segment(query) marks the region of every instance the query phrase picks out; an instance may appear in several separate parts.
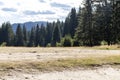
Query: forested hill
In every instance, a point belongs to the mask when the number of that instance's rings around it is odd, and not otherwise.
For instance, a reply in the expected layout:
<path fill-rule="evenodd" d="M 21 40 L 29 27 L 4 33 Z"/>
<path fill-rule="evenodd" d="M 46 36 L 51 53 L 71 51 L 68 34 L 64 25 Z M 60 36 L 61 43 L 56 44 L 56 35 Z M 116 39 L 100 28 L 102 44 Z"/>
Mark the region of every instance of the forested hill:
<path fill-rule="evenodd" d="M 12 26 L 9 22 L 3 23 L 0 29 L 0 42 L 1 46 L 27 46 L 32 47 L 43 46 L 41 47 L 52 46 L 54 47 L 59 46 L 82 46 L 89 46 L 102 45 L 106 44 L 109 45 L 116 44 L 120 44 L 120 1 L 118 0 L 84 0 L 84 6 L 79 8 L 79 12 L 78 10 L 77 12 L 75 8 L 72 8 L 70 12 L 67 17 L 66 16 L 65 22 L 57 20 L 57 22 L 50 22 L 46 23 L 46 27 L 42 23 L 41 25 L 37 24 L 36 26 L 32 27 L 30 31 L 27 31 L 26 26 L 25 24 L 22 28 L 20 24 L 17 25 L 17 27 L 16 32 L 13 31 Z"/>
<path fill-rule="evenodd" d="M 29 31 L 33 28 L 31 27 L 37 26 L 37 24 L 40 25 L 42 24 L 46 26 L 47 22 L 43 21 L 38 21 L 36 22 L 30 22 L 20 23 L 16 23 L 12 24 L 13 31 L 15 32 L 17 28 L 18 24 L 21 24 L 22 28 L 25 24 L 25 26 L 28 32 Z"/>

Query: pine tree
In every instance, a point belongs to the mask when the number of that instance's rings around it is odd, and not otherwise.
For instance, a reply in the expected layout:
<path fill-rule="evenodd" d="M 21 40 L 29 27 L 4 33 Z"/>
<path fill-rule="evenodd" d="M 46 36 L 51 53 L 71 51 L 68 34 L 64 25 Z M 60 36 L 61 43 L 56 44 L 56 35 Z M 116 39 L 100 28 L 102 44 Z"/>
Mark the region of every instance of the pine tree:
<path fill-rule="evenodd" d="M 0 36 L 1 40 L 0 38 L 0 43 L 6 42 L 6 45 L 9 46 L 13 46 L 14 44 L 13 43 L 14 37 L 14 33 L 12 29 L 12 27 L 10 23 L 11 22 L 5 22 L 7 23 L 3 23 L 2 26 L 1 30 L 0 31 Z"/>
<path fill-rule="evenodd" d="M 35 45 L 35 30 L 34 26 L 31 30 L 30 35 L 28 46 L 29 47 L 34 47 Z"/>
<path fill-rule="evenodd" d="M 40 40 L 39 45 L 43 47 L 44 47 L 48 44 L 46 44 L 46 38 L 45 40 L 46 36 L 46 29 L 44 25 L 42 24 L 41 23 L 40 34 Z"/>
<path fill-rule="evenodd" d="M 46 45 L 51 43 L 52 38 L 52 34 L 53 28 L 52 23 L 47 23 L 46 30 L 46 40 L 45 38 L 46 42 Z"/>
<path fill-rule="evenodd" d="M 12 24 L 11 26 L 10 22 L 7 22 L 6 25 L 6 32 L 7 40 L 6 38 L 7 46 L 13 46 L 14 44 L 13 43 L 14 37 L 14 33 L 12 29 Z"/>
<path fill-rule="evenodd" d="M 27 32 L 26 27 L 27 26 L 23 25 L 23 37 L 25 46 L 27 46 L 28 40 L 28 36 Z"/>
<path fill-rule="evenodd" d="M 92 18 L 92 6 L 91 2 L 92 4 L 91 0 L 85 0 L 85 4 L 83 8 L 82 9 L 81 15 L 80 19 L 77 20 L 79 20 L 77 29 L 76 30 L 75 39 L 80 42 L 80 45 L 84 45 L 93 46 L 93 33 Z"/>
<path fill-rule="evenodd" d="M 63 29 L 63 37 L 65 37 L 65 35 L 69 35 L 70 33 L 70 27 L 69 29 L 70 23 L 70 18 L 68 16 L 65 20 L 65 21 Z"/>
<path fill-rule="evenodd" d="M 56 25 L 53 31 L 52 42 L 52 46 L 56 46 L 57 41 L 59 43 L 61 39 L 60 35 L 60 31 L 57 25 Z"/>
<path fill-rule="evenodd" d="M 113 13 L 112 16 L 112 24 L 113 22 L 112 26 L 114 31 L 113 35 L 114 33 L 113 41 L 114 39 L 114 43 L 118 43 L 120 40 L 120 18 L 119 20 L 120 14 L 120 1 L 118 0 L 111 0 L 112 8 Z"/>
<path fill-rule="evenodd" d="M 36 42 L 35 40 L 35 45 L 36 47 L 39 46 L 40 36 L 40 31 L 38 23 L 36 29 L 35 34 L 36 34 L 35 38 Z"/>
<path fill-rule="evenodd" d="M 74 37 L 76 26 L 77 28 L 77 18 L 76 9 L 74 8 L 71 9 L 70 18 L 70 25 L 69 26 L 70 30 L 70 34 L 72 38 Z"/>
<path fill-rule="evenodd" d="M 16 32 L 16 37 L 15 35 L 16 38 L 15 39 L 16 43 L 15 46 L 24 46 L 25 45 L 24 42 L 24 38 L 22 29 L 20 24 L 18 24 Z"/>
<path fill-rule="evenodd" d="M 1 43 L 6 42 L 6 34 L 7 36 L 6 31 L 6 23 L 3 23 L 1 27 L 1 36 L 0 34 Z M 4 36 L 4 37 L 3 38 L 3 36 Z"/>

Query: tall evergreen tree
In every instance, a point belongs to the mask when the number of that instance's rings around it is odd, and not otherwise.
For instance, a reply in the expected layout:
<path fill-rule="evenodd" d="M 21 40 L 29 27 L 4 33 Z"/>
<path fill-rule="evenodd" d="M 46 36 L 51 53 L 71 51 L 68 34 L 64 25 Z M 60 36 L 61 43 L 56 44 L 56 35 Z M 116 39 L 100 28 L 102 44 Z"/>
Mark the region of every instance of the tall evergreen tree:
<path fill-rule="evenodd" d="M 72 38 L 74 37 L 76 26 L 77 28 L 77 18 L 76 9 L 74 8 L 71 9 L 70 18 L 70 25 L 69 26 L 70 30 L 70 34 Z"/>
<path fill-rule="evenodd" d="M 6 34 L 7 36 L 6 31 L 6 23 L 3 23 L 1 27 L 1 32 L 0 39 L 1 43 L 6 42 Z M 4 36 L 4 37 L 3 38 L 3 36 Z"/>
<path fill-rule="evenodd" d="M 70 24 L 70 20 L 69 15 L 65 20 L 64 26 L 63 29 L 63 37 L 65 37 L 65 35 L 70 35 L 70 27 L 69 29 Z"/>
<path fill-rule="evenodd" d="M 35 46 L 37 47 L 39 45 L 40 37 L 40 32 L 39 25 L 37 23 L 35 34 L 36 35 L 35 38 Z"/>
<path fill-rule="evenodd" d="M 34 47 L 35 45 L 35 30 L 34 26 L 31 30 L 30 35 L 28 46 L 29 47 Z"/>
<path fill-rule="evenodd" d="M 113 35 L 114 33 L 113 41 L 114 39 L 114 43 L 116 43 L 120 42 L 120 17 L 119 19 L 120 15 L 120 1 L 118 0 L 111 0 L 112 10 L 113 14 L 112 15 L 112 24 L 113 22 L 112 27 L 114 31 Z"/>
<path fill-rule="evenodd" d="M 52 23 L 47 23 L 46 30 L 46 37 L 45 41 L 46 39 L 46 44 L 51 43 L 52 37 L 53 28 Z"/>
<path fill-rule="evenodd" d="M 14 35 L 11 24 L 9 23 L 11 22 L 5 22 L 7 23 L 3 23 L 2 26 L 0 33 L 0 39 L 1 37 L 0 42 L 1 43 L 6 42 L 7 46 L 13 46 L 14 44 L 13 45 Z"/>
<path fill-rule="evenodd" d="M 59 43 L 61 39 L 60 35 L 60 31 L 57 25 L 56 25 L 53 31 L 52 42 L 52 46 L 56 46 L 56 44 L 58 41 Z"/>
<path fill-rule="evenodd" d="M 24 45 L 27 46 L 28 40 L 28 36 L 27 32 L 26 27 L 27 26 L 23 25 L 23 33 Z"/>
<path fill-rule="evenodd" d="M 6 26 L 6 32 L 7 40 L 6 38 L 7 46 L 13 46 L 14 44 L 13 43 L 14 37 L 14 33 L 12 27 L 12 26 L 9 21 L 8 23 L 7 21 Z"/>
<path fill-rule="evenodd" d="M 45 40 L 46 36 L 46 29 L 44 25 L 42 24 L 41 23 L 40 34 L 40 40 L 39 45 L 43 47 L 47 46 L 46 45 L 46 38 Z"/>
<path fill-rule="evenodd" d="M 80 45 L 87 45 L 92 46 L 93 45 L 92 40 L 92 12 L 91 1 L 89 0 L 85 0 L 85 7 L 82 9 L 81 18 L 79 22 L 79 23 L 76 33 L 76 37 L 77 39 L 80 43 Z"/>
<path fill-rule="evenodd" d="M 23 32 L 20 24 L 18 24 L 16 32 L 16 37 L 15 35 L 16 38 L 15 39 L 16 43 L 15 46 L 24 46 L 25 45 L 24 40 Z"/>

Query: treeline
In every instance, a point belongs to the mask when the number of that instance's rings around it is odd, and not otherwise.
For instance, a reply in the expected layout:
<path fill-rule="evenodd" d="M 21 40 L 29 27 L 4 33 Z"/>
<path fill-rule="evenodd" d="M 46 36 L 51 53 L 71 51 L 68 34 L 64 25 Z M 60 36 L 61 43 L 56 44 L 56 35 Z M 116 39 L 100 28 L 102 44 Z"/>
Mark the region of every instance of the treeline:
<path fill-rule="evenodd" d="M 91 46 L 107 44 L 107 45 L 118 44 L 120 43 L 120 1 L 118 0 L 95 0 L 84 0 L 84 7 L 80 7 L 78 11 L 74 8 L 71 9 L 71 11 L 66 18 L 64 22 L 57 20 L 57 22 L 52 22 L 51 24 L 49 21 L 45 27 L 42 23 L 42 25 L 38 25 L 32 28 L 31 31 L 27 31 L 26 27 L 19 24 L 18 24 L 16 32 L 13 32 L 11 24 L 9 22 L 3 23 L 0 29 L 0 43 L 1 45 L 12 46 L 22 46 L 35 47 L 39 46 L 43 47 L 50 46 L 54 47 L 59 46 L 66 46 L 64 47 L 71 46 Z"/>

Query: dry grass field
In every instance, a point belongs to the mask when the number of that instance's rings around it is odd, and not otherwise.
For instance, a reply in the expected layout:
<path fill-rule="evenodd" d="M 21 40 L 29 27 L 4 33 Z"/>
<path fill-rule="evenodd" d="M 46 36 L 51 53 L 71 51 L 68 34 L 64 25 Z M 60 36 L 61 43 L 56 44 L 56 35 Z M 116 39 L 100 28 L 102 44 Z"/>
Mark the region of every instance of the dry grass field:
<path fill-rule="evenodd" d="M 35 48 L 31 47 L 30 48 L 24 47 L 0 47 L 0 80 L 43 80 L 117 80 L 119 77 L 120 79 L 120 47 L 117 45 L 113 45 L 115 46 L 98 46 L 90 48 L 91 47 L 56 47 L 58 48 L 53 47 L 43 48 L 39 47 Z M 109 71 L 113 71 L 114 73 L 111 72 L 109 75 Z M 91 76 L 92 75 L 97 75 L 95 76 Z M 89 78 L 90 76 L 92 77 L 90 78 Z M 46 78 L 49 77 L 51 78 Z"/>

